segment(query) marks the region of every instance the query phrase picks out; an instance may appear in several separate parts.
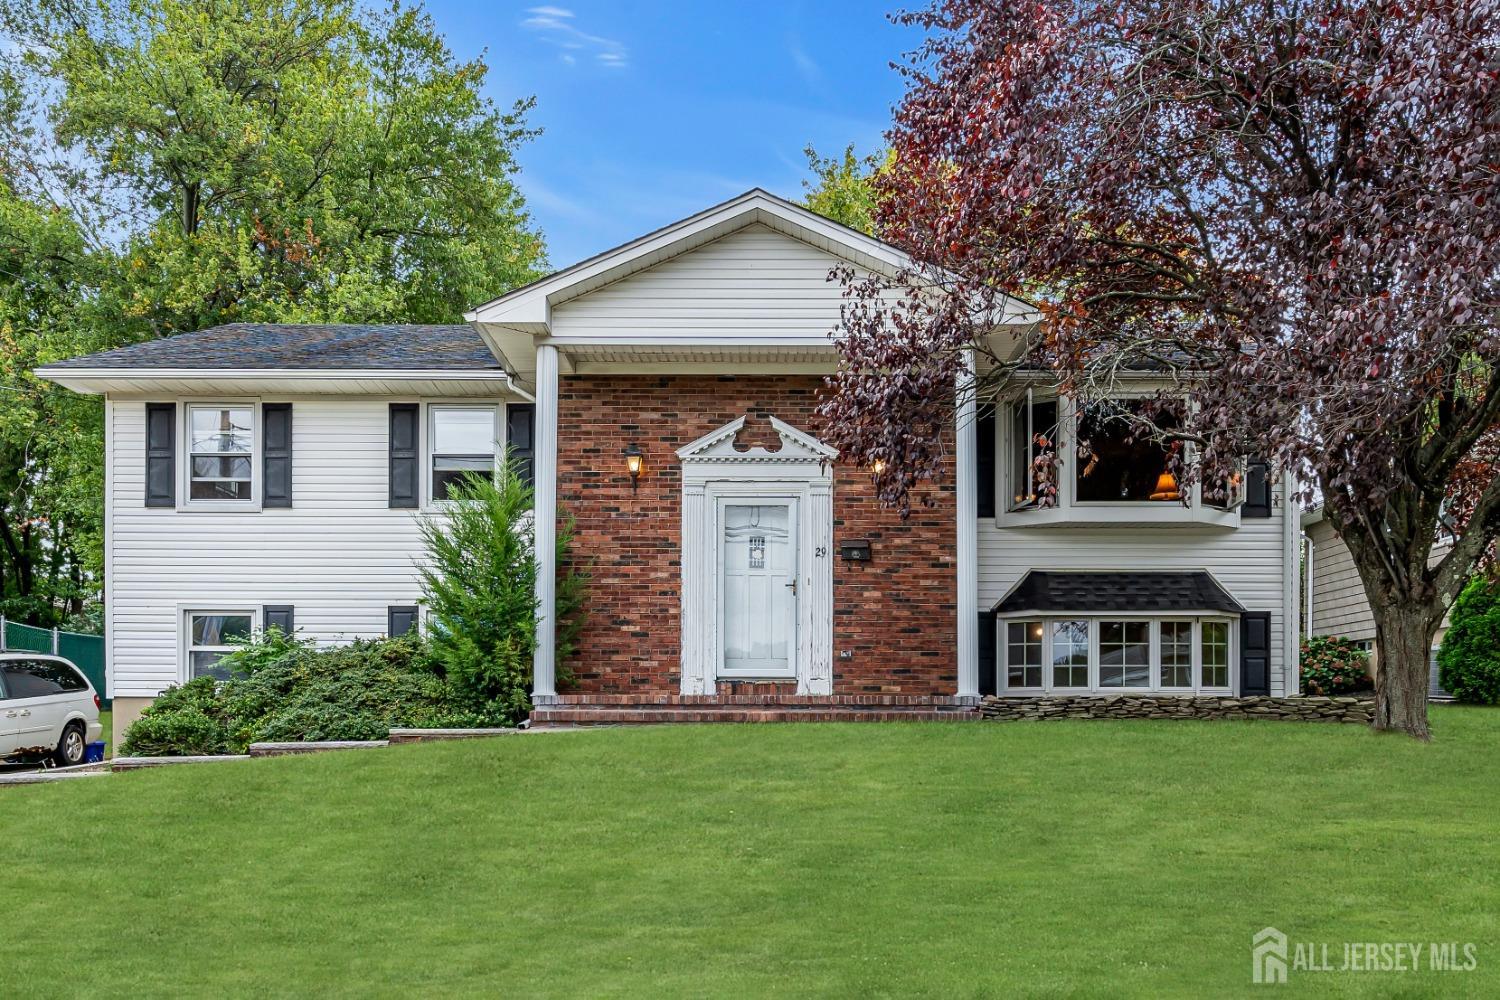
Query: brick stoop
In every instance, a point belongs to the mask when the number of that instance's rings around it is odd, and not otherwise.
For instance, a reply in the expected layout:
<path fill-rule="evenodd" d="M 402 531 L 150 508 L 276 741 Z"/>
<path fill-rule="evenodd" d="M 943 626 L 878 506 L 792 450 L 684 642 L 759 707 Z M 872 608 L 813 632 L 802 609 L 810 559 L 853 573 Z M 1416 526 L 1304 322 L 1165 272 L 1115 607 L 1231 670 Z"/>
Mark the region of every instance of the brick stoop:
<path fill-rule="evenodd" d="M 670 695 L 634 694 L 598 694 L 590 695 L 563 695 L 534 707 L 531 717 L 532 727 L 595 725 L 731 722 L 750 723 L 785 722 L 816 722 L 977 721 L 981 718 L 975 706 L 947 696 L 890 695 L 871 694 L 822 696 L 781 694 Z"/>

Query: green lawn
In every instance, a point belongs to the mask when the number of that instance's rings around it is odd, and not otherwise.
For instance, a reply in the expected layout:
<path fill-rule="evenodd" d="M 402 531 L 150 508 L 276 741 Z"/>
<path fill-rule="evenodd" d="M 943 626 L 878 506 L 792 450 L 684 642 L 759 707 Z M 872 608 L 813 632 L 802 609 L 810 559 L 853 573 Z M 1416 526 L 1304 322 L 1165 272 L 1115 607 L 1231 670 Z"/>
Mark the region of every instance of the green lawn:
<path fill-rule="evenodd" d="M 1500 995 L 1500 711 L 1439 708 L 1431 746 L 1348 727 L 1260 723 L 903 724 L 683 727 L 552 734 L 191 767 L 0 790 L 7 928 L 0 992 L 6 996 L 371 995 L 1116 994 L 1215 996 L 1250 992 L 1250 935 L 1268 924 L 1339 953 L 1344 941 L 1475 942 L 1480 965 L 1475 973 L 1293 974 L 1290 991 L 1370 995 Z"/>

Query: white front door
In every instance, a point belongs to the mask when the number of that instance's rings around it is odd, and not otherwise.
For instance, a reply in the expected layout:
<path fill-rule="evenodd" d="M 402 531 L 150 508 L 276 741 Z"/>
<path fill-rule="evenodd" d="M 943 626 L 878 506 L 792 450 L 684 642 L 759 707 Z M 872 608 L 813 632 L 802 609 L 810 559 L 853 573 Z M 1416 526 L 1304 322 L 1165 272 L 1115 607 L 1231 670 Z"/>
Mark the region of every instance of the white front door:
<path fill-rule="evenodd" d="M 720 677 L 796 677 L 797 664 L 797 500 L 793 499 L 727 498 L 721 502 L 719 524 L 720 661 Z"/>

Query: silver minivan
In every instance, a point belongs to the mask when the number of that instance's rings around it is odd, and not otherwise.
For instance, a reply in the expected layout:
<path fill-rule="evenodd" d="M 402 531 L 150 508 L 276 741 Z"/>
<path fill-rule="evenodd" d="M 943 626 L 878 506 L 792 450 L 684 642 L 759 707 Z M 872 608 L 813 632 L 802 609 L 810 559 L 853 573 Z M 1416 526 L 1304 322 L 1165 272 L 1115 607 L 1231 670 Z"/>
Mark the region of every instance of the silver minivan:
<path fill-rule="evenodd" d="M 60 767 L 84 763 L 88 744 L 102 737 L 99 697 L 86 677 L 75 665 L 61 657 L 25 652 L 0 653 L 0 760 L 52 757 Z"/>

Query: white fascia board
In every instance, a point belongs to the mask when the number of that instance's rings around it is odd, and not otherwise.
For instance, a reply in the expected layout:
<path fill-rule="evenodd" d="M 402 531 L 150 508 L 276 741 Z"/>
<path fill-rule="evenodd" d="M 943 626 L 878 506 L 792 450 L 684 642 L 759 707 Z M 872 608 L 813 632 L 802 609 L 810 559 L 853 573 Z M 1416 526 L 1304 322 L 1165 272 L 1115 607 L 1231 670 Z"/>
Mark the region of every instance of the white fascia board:
<path fill-rule="evenodd" d="M 334 382 L 364 380 L 405 381 L 495 381 L 511 386 L 510 374 L 502 370 L 345 369 L 341 370 L 289 369 L 96 368 L 49 368 L 45 366 L 34 370 L 35 375 L 80 393 L 103 393 L 111 389 L 98 383 L 117 383 L 135 380 L 257 380 Z"/>

